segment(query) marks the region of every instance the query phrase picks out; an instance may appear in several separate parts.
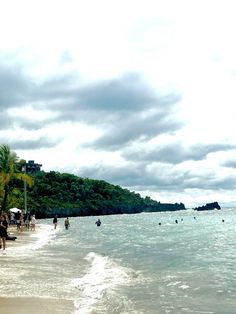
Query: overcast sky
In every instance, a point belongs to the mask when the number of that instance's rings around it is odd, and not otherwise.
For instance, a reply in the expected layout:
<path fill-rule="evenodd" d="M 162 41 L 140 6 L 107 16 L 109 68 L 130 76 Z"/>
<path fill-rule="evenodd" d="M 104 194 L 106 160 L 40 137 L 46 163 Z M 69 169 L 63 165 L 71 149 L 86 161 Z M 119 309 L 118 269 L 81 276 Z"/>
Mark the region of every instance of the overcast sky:
<path fill-rule="evenodd" d="M 215 201 L 224 206 L 236 205 L 236 86 L 235 1 L 219 0 L 118 0 L 72 0 L 48 1 L 40 0 L 0 1 L 0 143 L 8 144 L 20 158 L 44 164 L 42 170 L 74 173 L 79 176 L 105 180 L 162 202 L 183 202 L 187 208 Z"/>

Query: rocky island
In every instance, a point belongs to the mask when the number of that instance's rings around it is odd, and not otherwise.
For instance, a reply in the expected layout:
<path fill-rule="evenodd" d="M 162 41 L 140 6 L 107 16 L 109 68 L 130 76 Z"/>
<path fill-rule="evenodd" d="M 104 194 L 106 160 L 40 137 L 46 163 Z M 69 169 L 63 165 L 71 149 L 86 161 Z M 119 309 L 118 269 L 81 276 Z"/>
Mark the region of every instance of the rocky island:
<path fill-rule="evenodd" d="M 221 208 L 219 204 L 217 203 L 219 202 L 211 202 L 213 203 L 208 203 L 205 205 L 198 207 L 194 208 L 194 210 L 199 211 L 212 210 L 216 210 L 214 209 L 220 210 Z"/>

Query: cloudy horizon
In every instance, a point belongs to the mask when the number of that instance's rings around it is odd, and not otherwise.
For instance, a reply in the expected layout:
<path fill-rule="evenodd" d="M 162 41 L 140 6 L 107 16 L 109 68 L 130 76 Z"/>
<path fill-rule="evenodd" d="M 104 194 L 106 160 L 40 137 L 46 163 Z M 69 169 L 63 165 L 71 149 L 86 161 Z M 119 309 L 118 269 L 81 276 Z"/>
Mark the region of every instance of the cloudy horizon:
<path fill-rule="evenodd" d="M 47 1 L 11 0 L 1 5 L 0 20 L 1 45 L 0 54 L 0 143 L 9 145 L 21 159 L 32 160 L 43 165 L 42 170 L 68 172 L 83 177 L 105 180 L 159 201 L 169 203 L 182 202 L 188 208 L 216 201 L 222 206 L 236 206 L 236 136 L 234 129 L 236 114 L 236 71 L 234 31 L 236 25 L 233 1 L 142 0 L 138 1 L 89 0 L 85 2 L 77 0 Z"/>

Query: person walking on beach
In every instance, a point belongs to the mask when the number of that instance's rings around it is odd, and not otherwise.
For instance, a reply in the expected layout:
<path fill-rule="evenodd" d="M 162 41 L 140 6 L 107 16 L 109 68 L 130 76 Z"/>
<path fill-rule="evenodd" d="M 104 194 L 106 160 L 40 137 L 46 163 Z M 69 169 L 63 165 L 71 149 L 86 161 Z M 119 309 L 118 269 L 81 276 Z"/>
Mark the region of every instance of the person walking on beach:
<path fill-rule="evenodd" d="M 58 220 L 57 217 L 59 216 L 55 215 L 53 219 L 54 229 L 58 228 L 57 227 Z"/>
<path fill-rule="evenodd" d="M 19 226 L 21 233 L 23 231 L 24 221 L 24 215 L 25 214 L 21 213 L 19 222 Z"/>
<path fill-rule="evenodd" d="M 4 251 L 6 247 L 6 243 L 7 233 L 8 223 L 6 217 L 7 216 L 2 215 L 0 219 L 0 233 L 1 241 L 1 245 L 3 249 Z"/>
<path fill-rule="evenodd" d="M 65 228 L 67 231 L 70 225 L 69 218 L 67 218 L 69 217 L 65 218 L 64 224 L 65 226 Z"/>
<path fill-rule="evenodd" d="M 27 230 L 28 228 L 29 230 L 29 213 L 26 213 L 24 217 L 24 224 Z"/>
<path fill-rule="evenodd" d="M 18 230 L 20 230 L 20 217 L 21 213 L 19 210 L 16 214 L 15 212 L 15 218 L 17 229 Z"/>
<path fill-rule="evenodd" d="M 32 231 L 35 231 L 36 221 L 37 223 L 35 216 L 36 215 L 32 215 L 30 222 L 30 226 Z"/>
<path fill-rule="evenodd" d="M 15 213 L 11 212 L 10 215 L 10 224 L 13 224 L 14 226 L 15 222 Z"/>

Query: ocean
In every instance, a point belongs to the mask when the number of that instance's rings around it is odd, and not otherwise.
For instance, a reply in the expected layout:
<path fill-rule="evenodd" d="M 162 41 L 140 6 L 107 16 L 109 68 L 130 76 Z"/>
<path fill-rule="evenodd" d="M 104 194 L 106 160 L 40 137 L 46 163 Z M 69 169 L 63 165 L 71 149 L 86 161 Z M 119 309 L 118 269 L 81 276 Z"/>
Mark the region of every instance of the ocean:
<path fill-rule="evenodd" d="M 0 296 L 9 297 L 20 296 L 50 298 L 72 300 L 75 306 L 74 313 L 85 314 L 105 313 L 109 314 L 118 313 L 152 314 L 173 313 L 236 314 L 236 209 L 224 209 L 219 211 L 212 211 L 198 212 L 190 210 L 174 212 L 147 213 L 124 215 L 100 216 L 102 224 L 99 228 L 94 224 L 98 217 L 80 217 L 70 218 L 71 227 L 65 231 L 63 224 L 64 219 L 60 218 L 57 230 L 53 229 L 52 219 L 48 220 L 38 220 L 37 233 L 30 232 L 29 240 L 24 242 L 20 245 L 8 247 L 5 254 L 0 253 Z"/>

